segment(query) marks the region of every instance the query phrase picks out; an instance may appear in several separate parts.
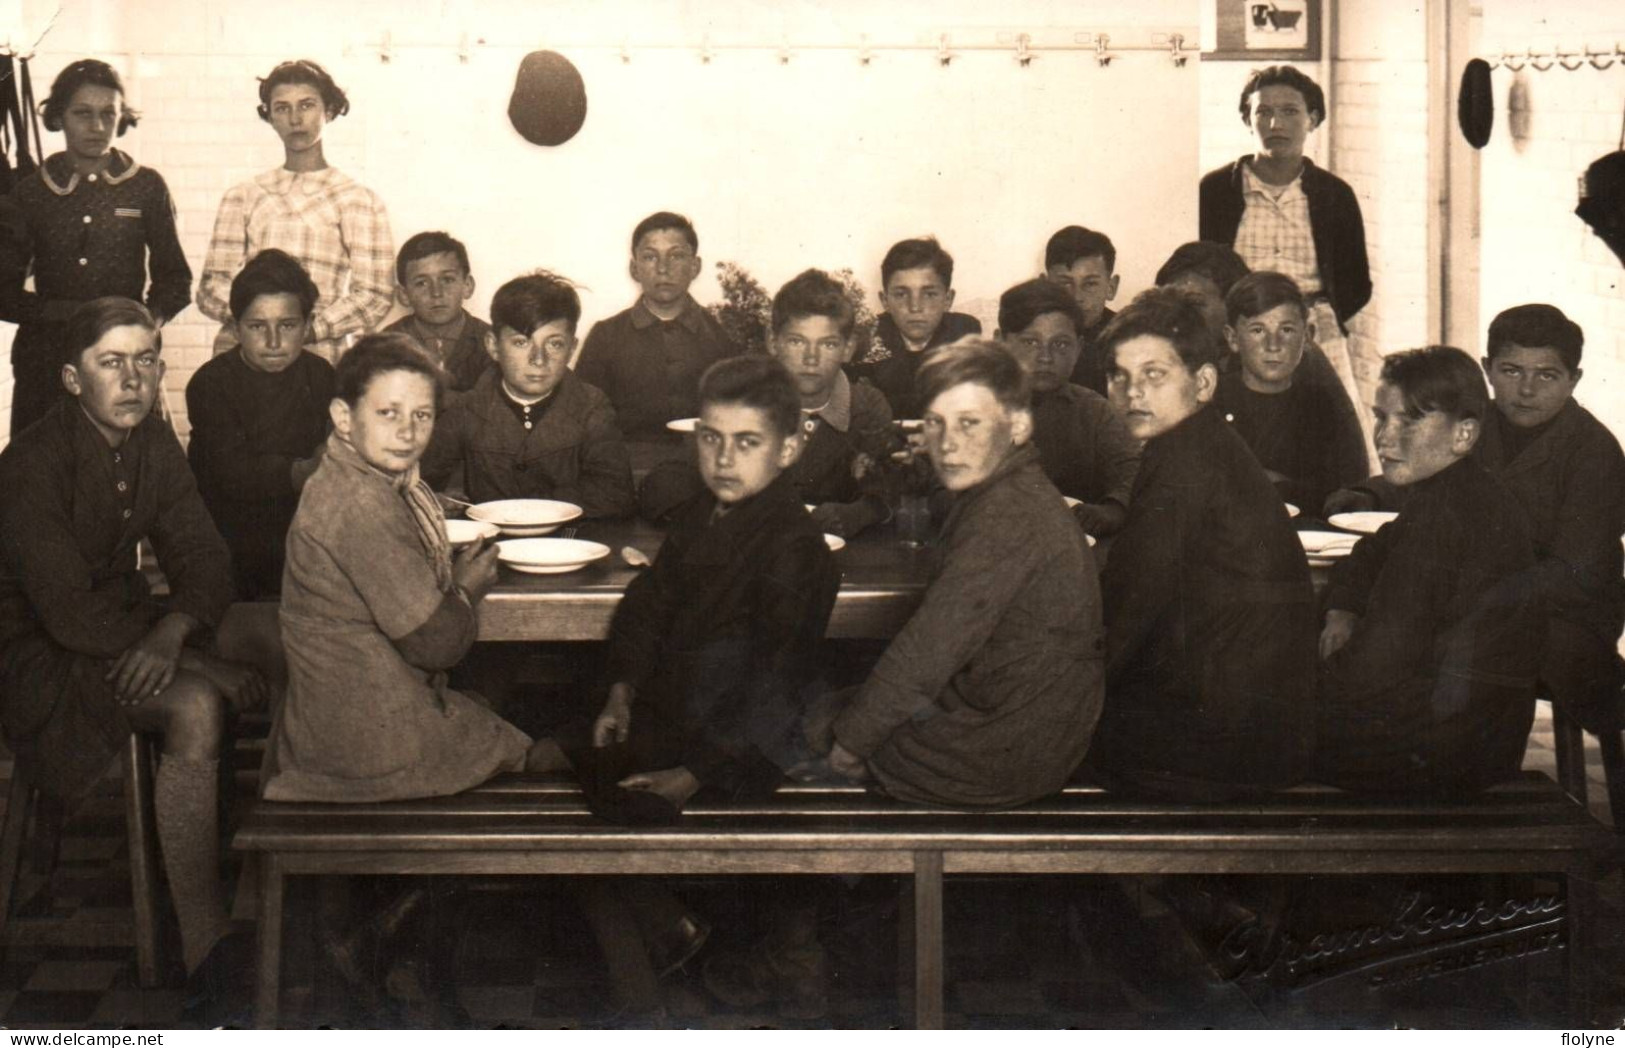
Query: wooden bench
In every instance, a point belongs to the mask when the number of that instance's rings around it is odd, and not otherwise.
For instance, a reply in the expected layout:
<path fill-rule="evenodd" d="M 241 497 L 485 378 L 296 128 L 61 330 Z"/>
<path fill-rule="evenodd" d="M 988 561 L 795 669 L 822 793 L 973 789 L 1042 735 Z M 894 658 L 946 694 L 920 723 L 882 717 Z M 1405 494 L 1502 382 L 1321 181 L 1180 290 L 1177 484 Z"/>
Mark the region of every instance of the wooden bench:
<path fill-rule="evenodd" d="M 531 875 L 896 874 L 912 879 L 916 1024 L 938 1029 L 943 1023 L 943 876 L 953 874 L 1345 874 L 1541 872 L 1566 877 L 1570 1006 L 1576 1022 L 1588 1017 L 1593 881 L 1598 862 L 1612 859 L 1617 839 L 1545 776 L 1528 774 L 1469 802 L 1415 806 L 1358 800 L 1328 788 L 1308 787 L 1285 792 L 1265 802 L 1200 808 L 1122 800 L 1093 787 L 1074 787 L 1051 799 L 1012 811 L 969 813 L 895 804 L 854 788 L 784 787 L 766 804 L 744 807 L 692 806 L 674 828 L 630 829 L 593 819 L 572 783 L 510 776 L 454 797 L 371 805 L 262 803 L 246 816 L 234 847 L 261 856 L 257 1022 L 274 1026 L 279 1003 L 285 878 L 306 874 Z"/>

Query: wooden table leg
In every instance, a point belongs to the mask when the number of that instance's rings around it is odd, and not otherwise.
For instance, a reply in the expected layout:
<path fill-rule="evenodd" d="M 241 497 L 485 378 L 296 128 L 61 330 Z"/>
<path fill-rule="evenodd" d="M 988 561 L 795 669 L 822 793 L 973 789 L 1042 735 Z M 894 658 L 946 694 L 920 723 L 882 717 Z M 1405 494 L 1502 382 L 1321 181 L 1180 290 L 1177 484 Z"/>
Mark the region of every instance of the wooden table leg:
<path fill-rule="evenodd" d="M 915 998 L 917 1029 L 942 1029 L 944 1024 L 943 863 L 943 854 L 939 851 L 919 851 L 914 854 Z"/>
<path fill-rule="evenodd" d="M 276 1028 L 280 998 L 280 985 L 283 924 L 284 875 L 278 855 L 265 854 L 261 864 L 259 893 L 258 940 L 259 950 L 255 1012 L 256 1025 L 260 1028 Z"/>

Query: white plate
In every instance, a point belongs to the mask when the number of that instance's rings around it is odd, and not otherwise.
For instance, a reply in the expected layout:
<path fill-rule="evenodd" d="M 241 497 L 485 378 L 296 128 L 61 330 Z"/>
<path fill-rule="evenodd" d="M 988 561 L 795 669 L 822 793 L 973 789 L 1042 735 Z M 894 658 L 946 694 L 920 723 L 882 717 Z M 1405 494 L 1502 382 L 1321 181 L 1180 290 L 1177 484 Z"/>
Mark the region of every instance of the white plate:
<path fill-rule="evenodd" d="M 1359 537 L 1341 532 L 1303 530 L 1296 533 L 1307 554 L 1318 557 L 1329 557 L 1346 556 L 1353 548 Z"/>
<path fill-rule="evenodd" d="M 1372 534 L 1385 524 L 1397 518 L 1398 514 L 1394 512 L 1378 511 L 1363 511 L 1334 514 L 1329 519 L 1329 523 L 1337 527 L 1364 534 Z"/>
<path fill-rule="evenodd" d="M 691 417 L 686 418 L 670 420 L 664 425 L 669 431 L 681 433 L 692 433 L 696 431 L 698 418 Z"/>
<path fill-rule="evenodd" d="M 1300 508 L 1291 503 L 1283 503 L 1286 509 L 1290 518 L 1294 518 L 1300 515 Z"/>
<path fill-rule="evenodd" d="M 497 525 L 504 533 L 515 536 L 535 536 L 548 534 L 560 526 L 580 517 L 584 510 L 579 506 L 563 501 L 540 499 L 510 499 L 483 503 L 469 508 L 466 515 L 471 519 Z"/>
<path fill-rule="evenodd" d="M 574 571 L 610 554 L 609 547 L 599 543 L 578 539 L 522 538 L 497 542 L 498 555 L 501 562 L 514 570 L 534 574 L 550 574 Z"/>
<path fill-rule="evenodd" d="M 824 533 L 823 537 L 827 545 L 832 552 L 837 552 L 845 548 L 846 542 L 844 539 L 836 535 L 828 533 Z"/>
<path fill-rule="evenodd" d="M 460 547 L 469 545 L 483 538 L 494 537 L 499 534 L 501 529 L 495 524 L 476 520 L 448 519 L 446 525 L 448 540 L 451 546 Z"/>

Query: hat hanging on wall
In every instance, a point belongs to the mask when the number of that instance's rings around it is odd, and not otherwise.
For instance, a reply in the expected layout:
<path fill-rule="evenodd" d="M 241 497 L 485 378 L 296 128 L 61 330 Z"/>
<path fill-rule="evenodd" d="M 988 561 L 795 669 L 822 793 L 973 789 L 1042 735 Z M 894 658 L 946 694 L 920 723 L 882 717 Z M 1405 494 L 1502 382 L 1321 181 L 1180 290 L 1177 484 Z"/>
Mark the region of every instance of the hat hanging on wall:
<path fill-rule="evenodd" d="M 584 123 L 587 105 L 583 79 L 574 65 L 562 55 L 552 51 L 538 51 L 527 54 L 521 62 L 508 109 L 510 121 L 521 136 L 535 145 L 558 146 L 575 136 Z"/>
<path fill-rule="evenodd" d="M 1463 71 L 1458 98 L 1458 122 L 1465 139 L 1474 149 L 1482 149 L 1489 139 L 1494 119 L 1493 88 L 1490 67 L 1486 61 L 1475 58 L 1467 63 Z"/>
<path fill-rule="evenodd" d="M 1625 130 L 1621 130 L 1621 148 L 1598 159 L 1589 166 L 1581 184 L 1581 198 L 1575 212 L 1610 249 L 1625 264 Z"/>

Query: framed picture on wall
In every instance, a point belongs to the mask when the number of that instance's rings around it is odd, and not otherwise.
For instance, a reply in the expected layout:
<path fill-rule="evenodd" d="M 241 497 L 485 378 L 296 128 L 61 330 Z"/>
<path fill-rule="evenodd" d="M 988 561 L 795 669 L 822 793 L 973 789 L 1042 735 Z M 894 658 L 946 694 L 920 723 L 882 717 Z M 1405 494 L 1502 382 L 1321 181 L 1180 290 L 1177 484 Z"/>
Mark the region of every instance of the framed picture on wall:
<path fill-rule="evenodd" d="M 1321 0 L 1211 0 L 1216 5 L 1215 48 L 1203 54 L 1205 58 L 1239 60 L 1261 59 L 1306 62 L 1319 60 L 1321 56 Z"/>

